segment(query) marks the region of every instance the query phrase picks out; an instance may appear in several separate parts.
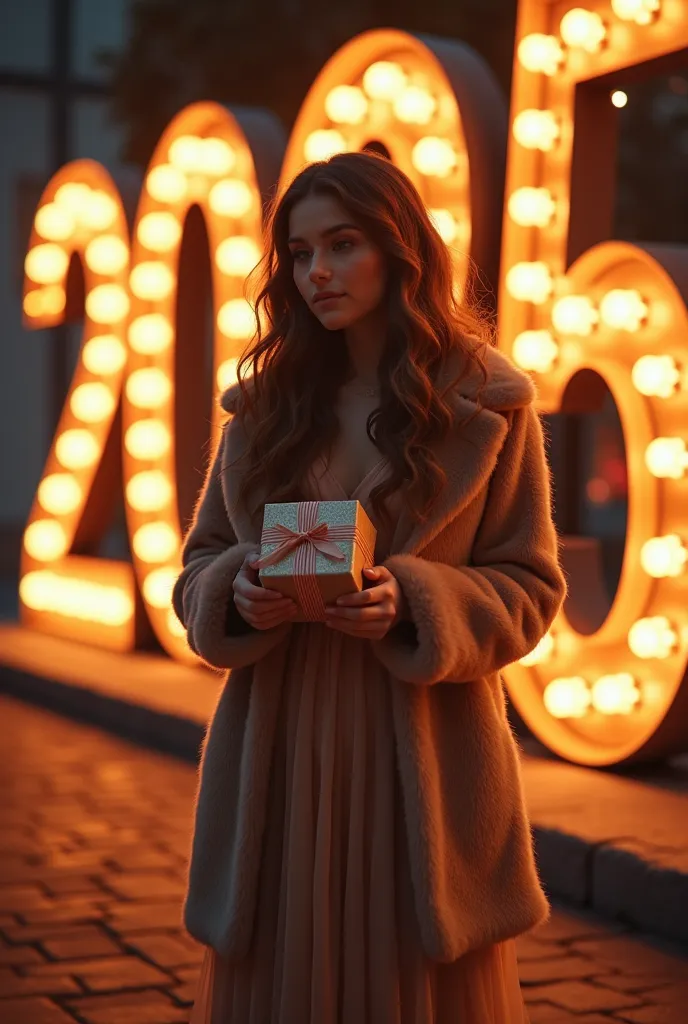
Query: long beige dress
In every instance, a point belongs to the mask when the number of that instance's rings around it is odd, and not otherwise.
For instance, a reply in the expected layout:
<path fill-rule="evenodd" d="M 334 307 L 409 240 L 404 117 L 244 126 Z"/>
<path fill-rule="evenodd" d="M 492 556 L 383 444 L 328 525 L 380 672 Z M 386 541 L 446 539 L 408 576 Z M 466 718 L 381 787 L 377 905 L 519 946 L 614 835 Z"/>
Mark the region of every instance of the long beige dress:
<path fill-rule="evenodd" d="M 246 958 L 234 963 L 207 949 L 190 1024 L 529 1024 L 518 979 L 515 939 L 474 951 L 448 965 L 429 960 L 422 950 L 415 911 L 395 751 L 389 675 L 369 652 L 367 642 L 320 623 L 294 623 L 285 673 L 272 769 L 267 822 L 252 950 Z M 377 401 L 355 385 L 343 387 L 339 403 L 341 443 L 329 466 L 320 458 L 308 474 L 309 498 L 324 500 L 359 499 L 377 528 L 376 565 L 387 556 L 391 538 L 376 519 L 369 501 L 370 492 L 389 467 L 365 435 L 365 421 Z M 349 494 L 331 468 L 339 464 L 339 476 L 346 477 L 346 452 L 355 453 L 357 464 L 372 467 Z M 392 514 L 399 495 L 388 500 Z"/>

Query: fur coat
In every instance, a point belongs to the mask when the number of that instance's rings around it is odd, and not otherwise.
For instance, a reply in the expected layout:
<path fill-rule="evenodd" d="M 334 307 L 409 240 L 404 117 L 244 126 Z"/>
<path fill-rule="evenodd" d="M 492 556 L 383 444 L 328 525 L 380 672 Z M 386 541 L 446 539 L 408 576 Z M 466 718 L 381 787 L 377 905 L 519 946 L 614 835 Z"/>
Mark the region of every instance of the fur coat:
<path fill-rule="evenodd" d="M 401 621 L 380 640 L 370 640 L 370 656 L 379 659 L 391 678 L 394 727 L 416 908 L 423 946 L 429 958 L 448 963 L 473 949 L 513 937 L 547 920 L 550 909 L 538 876 L 520 776 L 519 751 L 507 719 L 500 670 L 527 654 L 548 630 L 566 594 L 551 511 L 550 481 L 533 384 L 501 352 L 491 348 L 486 355 L 489 379 L 480 396 L 481 410 L 465 427 L 458 423 L 476 410 L 478 378 L 468 377 L 447 395 L 457 411 L 457 425 L 434 451 L 448 478 L 425 524 L 414 524 L 405 510 L 396 525 L 389 557 L 383 562 L 399 581 L 411 621 Z M 231 584 L 247 553 L 259 543 L 263 510 L 253 518 L 235 502 L 241 468 L 227 465 L 242 451 L 242 430 L 237 416 L 226 425 L 183 548 L 183 569 L 173 591 L 173 606 L 187 630 L 190 646 L 210 665 L 230 670 L 204 741 L 185 914 L 186 927 L 195 938 L 233 959 L 247 955 L 251 943 L 277 711 L 291 629 L 303 627 L 291 622 L 263 631 L 250 628 L 234 609 Z M 224 410 L 234 412 L 241 395 L 236 383 L 222 396 Z"/>

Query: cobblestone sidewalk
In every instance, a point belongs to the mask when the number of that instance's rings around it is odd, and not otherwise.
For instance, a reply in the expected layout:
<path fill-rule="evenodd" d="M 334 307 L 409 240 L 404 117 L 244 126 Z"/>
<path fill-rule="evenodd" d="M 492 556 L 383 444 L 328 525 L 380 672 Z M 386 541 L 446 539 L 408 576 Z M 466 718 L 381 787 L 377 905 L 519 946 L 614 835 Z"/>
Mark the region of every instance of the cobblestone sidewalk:
<path fill-rule="evenodd" d="M 187 1021 L 202 951 L 180 926 L 180 906 L 195 779 L 193 767 L 8 698 L 0 698 L 0 725 L 3 755 L 0 765 L 0 1023 L 5 1024 L 174 1024 Z M 519 941 L 521 978 L 533 1024 L 688 1024 L 688 950 L 660 948 L 620 927 L 611 930 L 589 917 L 557 910 L 548 926 Z"/>

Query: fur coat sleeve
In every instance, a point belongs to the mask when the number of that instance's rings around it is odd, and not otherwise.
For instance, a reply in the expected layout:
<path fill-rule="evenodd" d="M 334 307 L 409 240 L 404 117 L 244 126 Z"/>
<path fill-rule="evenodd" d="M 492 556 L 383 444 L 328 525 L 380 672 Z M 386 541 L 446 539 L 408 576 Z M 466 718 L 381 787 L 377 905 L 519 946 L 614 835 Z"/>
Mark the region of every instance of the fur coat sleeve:
<path fill-rule="evenodd" d="M 233 600 L 233 581 L 247 554 L 258 551 L 261 546 L 251 542 L 238 543 L 225 504 L 222 476 L 227 429 L 225 428 L 215 457 L 208 471 L 194 515 L 192 526 L 185 539 L 182 552 L 183 569 L 173 588 L 172 603 L 176 614 L 186 629 L 190 648 L 213 667 L 235 669 L 254 663 L 266 655 L 285 637 L 291 626 L 290 622 L 265 630 L 254 629 L 238 613 Z"/>
<path fill-rule="evenodd" d="M 396 576 L 405 597 L 407 621 L 402 621 L 381 640 L 371 642 L 373 651 L 394 677 L 412 683 L 425 685 L 441 682 L 467 682 L 485 677 L 526 655 L 548 630 L 565 596 L 565 582 L 558 560 L 558 542 L 552 518 L 550 481 L 540 418 L 531 404 L 507 413 L 509 429 L 491 478 L 482 517 L 473 543 L 469 564 L 447 564 L 408 554 L 392 554 L 383 564 Z"/>

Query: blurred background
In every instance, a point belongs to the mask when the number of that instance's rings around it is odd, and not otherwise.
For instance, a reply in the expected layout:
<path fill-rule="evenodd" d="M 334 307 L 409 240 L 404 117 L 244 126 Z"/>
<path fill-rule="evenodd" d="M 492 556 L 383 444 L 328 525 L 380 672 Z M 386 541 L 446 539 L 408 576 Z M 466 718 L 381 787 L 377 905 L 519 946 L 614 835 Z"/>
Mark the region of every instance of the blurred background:
<path fill-rule="evenodd" d="M 2 354 L 0 385 L 0 572 L 4 614 L 14 614 L 20 538 L 79 350 L 79 323 L 30 333 L 20 323 L 23 264 L 34 210 L 49 176 L 69 160 L 90 156 L 108 167 L 132 212 L 142 172 L 160 134 L 173 115 L 193 100 L 211 99 L 231 105 L 265 106 L 278 115 L 288 132 L 315 76 L 332 53 L 351 37 L 369 28 L 390 27 L 466 41 L 485 58 L 509 97 L 517 0 L 467 0 L 451 5 L 442 0 L 357 0 L 325 6 L 312 0 L 233 0 L 97 0 L 2 0 L 0 19 L 0 339 Z M 619 107 L 618 177 L 614 237 L 634 241 L 683 243 L 688 236 L 688 69 L 616 90 L 609 100 Z M 601 541 L 606 583 L 611 602 L 620 571 L 626 518 L 627 486 L 623 439 L 613 401 L 601 381 L 598 413 L 591 416 L 554 415 L 550 419 L 558 524 L 563 533 L 595 536 Z M 122 509 L 116 510 L 101 554 L 126 558 L 127 543 Z"/>

